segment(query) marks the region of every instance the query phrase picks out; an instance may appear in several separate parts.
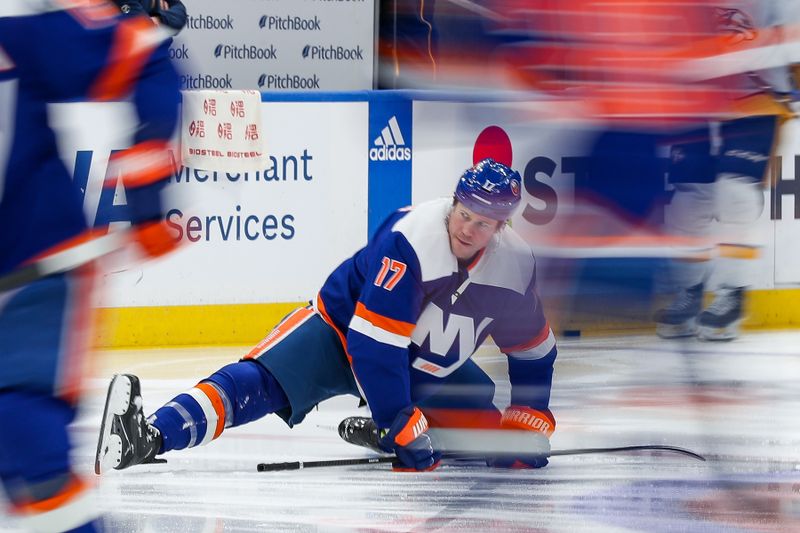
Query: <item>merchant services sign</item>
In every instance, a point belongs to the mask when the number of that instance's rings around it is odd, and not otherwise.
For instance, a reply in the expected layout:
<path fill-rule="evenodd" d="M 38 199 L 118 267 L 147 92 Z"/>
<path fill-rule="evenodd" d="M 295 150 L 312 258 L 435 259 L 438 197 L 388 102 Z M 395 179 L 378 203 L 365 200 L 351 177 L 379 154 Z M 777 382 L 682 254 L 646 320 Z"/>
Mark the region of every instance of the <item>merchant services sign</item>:
<path fill-rule="evenodd" d="M 187 25 L 171 44 L 170 55 L 181 72 L 182 90 L 239 90 L 284 91 L 312 90 L 333 91 L 366 90 L 373 87 L 375 14 L 375 2 L 371 0 L 237 0 L 229 3 L 216 0 L 194 0 L 187 4 L 188 16 Z"/>

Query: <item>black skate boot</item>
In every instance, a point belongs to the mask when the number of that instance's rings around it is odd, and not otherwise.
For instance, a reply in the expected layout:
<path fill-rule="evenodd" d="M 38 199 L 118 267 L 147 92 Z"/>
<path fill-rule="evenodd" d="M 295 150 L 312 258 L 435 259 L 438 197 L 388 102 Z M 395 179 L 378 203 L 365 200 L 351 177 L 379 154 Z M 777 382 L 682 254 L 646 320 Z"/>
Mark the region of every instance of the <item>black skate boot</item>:
<path fill-rule="evenodd" d="M 147 422 L 143 414 L 139 380 L 136 376 L 128 374 L 119 374 L 114 376 L 108 390 L 96 455 L 95 473 L 99 475 L 112 468 L 120 470 L 137 464 L 163 462 L 154 458 L 161 447 L 162 438 L 159 431 Z"/>
<path fill-rule="evenodd" d="M 342 439 L 351 444 L 358 445 L 379 453 L 387 453 L 380 446 L 381 432 L 374 422 L 372 418 L 354 416 L 346 418 L 339 423 L 338 432 Z"/>
<path fill-rule="evenodd" d="M 686 337 L 695 335 L 697 330 L 697 317 L 702 308 L 703 290 L 703 284 L 697 284 L 681 291 L 667 307 L 658 311 L 655 316 L 657 334 L 663 338 L 671 338 Z"/>
<path fill-rule="evenodd" d="M 704 340 L 732 340 L 738 337 L 740 324 L 743 320 L 743 306 L 744 288 L 722 287 L 715 294 L 714 300 L 709 307 L 700 314 L 698 320 L 698 337 Z"/>

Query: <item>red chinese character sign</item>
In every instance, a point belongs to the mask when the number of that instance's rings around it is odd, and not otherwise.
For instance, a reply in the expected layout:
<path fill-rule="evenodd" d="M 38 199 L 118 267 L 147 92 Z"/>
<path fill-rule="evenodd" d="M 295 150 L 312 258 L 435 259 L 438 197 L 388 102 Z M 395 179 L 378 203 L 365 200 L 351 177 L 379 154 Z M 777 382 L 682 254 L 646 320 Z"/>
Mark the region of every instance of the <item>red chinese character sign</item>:
<path fill-rule="evenodd" d="M 253 171 L 265 168 L 267 158 L 261 130 L 261 104 L 260 93 L 256 91 L 184 91 L 183 96 L 183 115 L 181 135 L 182 160 L 185 167 L 213 171 Z"/>

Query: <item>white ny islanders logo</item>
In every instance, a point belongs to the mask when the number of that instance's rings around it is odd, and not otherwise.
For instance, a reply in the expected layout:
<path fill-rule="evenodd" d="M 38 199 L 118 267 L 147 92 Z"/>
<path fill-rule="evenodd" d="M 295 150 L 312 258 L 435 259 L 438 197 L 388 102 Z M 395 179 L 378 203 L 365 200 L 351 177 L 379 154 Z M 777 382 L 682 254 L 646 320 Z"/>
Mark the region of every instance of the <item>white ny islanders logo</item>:
<path fill-rule="evenodd" d="M 494 320 L 489 317 L 484 318 L 476 329 L 473 318 L 452 313 L 448 317 L 446 325 L 443 310 L 431 302 L 424 310 L 417 323 L 411 337 L 415 345 L 420 346 L 429 338 L 430 352 L 445 358 L 458 337 L 459 341 L 458 352 L 458 360 L 445 367 L 419 357 L 412 362 L 413 367 L 438 377 L 444 377 L 450 374 L 466 362 L 476 349 L 476 341 L 484 330 Z"/>

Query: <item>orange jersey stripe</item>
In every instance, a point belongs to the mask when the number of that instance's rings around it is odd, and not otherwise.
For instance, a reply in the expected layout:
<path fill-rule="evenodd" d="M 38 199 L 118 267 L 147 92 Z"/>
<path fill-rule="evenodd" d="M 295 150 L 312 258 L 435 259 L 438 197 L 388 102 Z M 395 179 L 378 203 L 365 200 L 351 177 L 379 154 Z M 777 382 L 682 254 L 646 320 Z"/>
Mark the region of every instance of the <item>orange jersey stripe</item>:
<path fill-rule="evenodd" d="M 318 294 L 317 301 L 317 309 L 324 321 L 336 332 L 339 337 L 341 341 L 343 346 L 346 346 L 346 338 L 344 334 L 338 329 L 330 317 L 327 311 L 324 303 L 321 297 Z"/>
<path fill-rule="evenodd" d="M 535 337 L 529 341 L 524 343 L 506 348 L 502 348 L 502 351 L 506 353 L 511 352 L 524 351 L 535 347 L 539 345 L 547 339 L 550 333 L 550 327 L 548 322 L 545 322 L 545 324 L 541 331 Z"/>
<path fill-rule="evenodd" d="M 115 41 L 110 52 L 108 65 L 100 74 L 94 85 L 89 92 L 91 98 L 97 100 L 111 100 L 118 99 L 129 93 L 145 64 L 158 42 L 148 34 L 154 31 L 153 23 L 143 17 L 131 17 L 120 22 L 115 37 Z"/>
<path fill-rule="evenodd" d="M 426 408 L 425 413 L 431 427 L 440 428 L 447 428 L 495 430 L 500 428 L 501 413 L 495 409 L 434 409 Z"/>
<path fill-rule="evenodd" d="M 316 301 L 317 309 L 323 319 L 336 333 L 339 338 L 348 361 L 352 365 L 352 358 L 347 349 L 347 343 L 346 336 L 337 328 L 328 314 L 321 296 L 318 294 Z"/>
<path fill-rule="evenodd" d="M 201 383 L 195 386 L 196 388 L 203 392 L 209 399 L 218 417 L 213 439 L 216 439 L 222 432 L 224 428 L 226 416 L 224 404 L 217 390 L 212 386 L 207 383 Z"/>
<path fill-rule="evenodd" d="M 410 337 L 416 325 L 407 322 L 393 319 L 384 316 L 373 312 L 366 308 L 361 302 L 357 302 L 354 315 L 364 319 L 377 327 L 392 333 L 408 337 Z"/>
<path fill-rule="evenodd" d="M 419 367 L 423 370 L 433 373 L 437 372 L 442 369 L 441 368 L 441 367 L 428 362 L 425 362 Z"/>
<path fill-rule="evenodd" d="M 597 106 L 599 116 L 675 117 L 738 112 L 733 99 L 741 96 L 718 82 L 698 86 L 689 81 L 720 77 L 698 65 L 696 74 L 691 74 L 686 62 L 701 60 L 732 63 L 728 53 L 746 51 L 787 42 L 793 38 L 793 27 L 750 28 L 748 33 L 722 34 L 708 11 L 712 6 L 692 1 L 648 2 L 621 0 L 594 1 L 576 0 L 570 2 L 519 0 L 502 4 L 509 17 L 505 24 L 523 29 L 532 24 L 538 32 L 551 32 L 562 41 L 542 41 L 517 49 L 507 59 L 517 72 L 533 71 L 530 81 L 552 90 L 571 88 Z M 520 16 L 513 17 L 515 9 Z"/>
<path fill-rule="evenodd" d="M 298 325 L 309 317 L 314 313 L 313 309 L 306 307 L 296 309 L 282 321 L 261 341 L 247 354 L 242 358 L 249 359 L 257 357 L 265 352 L 272 346 L 281 340 Z"/>
<path fill-rule="evenodd" d="M 122 152 L 115 154 L 111 162 L 114 168 L 122 175 L 125 186 L 133 188 L 144 186 L 161 180 L 169 176 L 179 162 L 174 162 L 170 156 L 170 144 L 161 140 L 152 140 L 140 143 Z M 104 186 L 109 187 L 116 187 L 116 175 L 107 180 Z"/>
<path fill-rule="evenodd" d="M 81 233 L 75 236 L 47 249 L 24 263 L 29 264 L 34 263 L 44 258 L 69 249 L 76 246 L 80 245 L 107 234 L 108 228 L 102 228 L 88 229 Z"/>
<path fill-rule="evenodd" d="M 87 484 L 82 480 L 73 474 L 63 489 L 55 495 L 49 498 L 38 501 L 26 503 L 15 506 L 15 511 L 20 514 L 40 514 L 52 511 L 65 505 L 74 499 L 88 488 Z"/>

